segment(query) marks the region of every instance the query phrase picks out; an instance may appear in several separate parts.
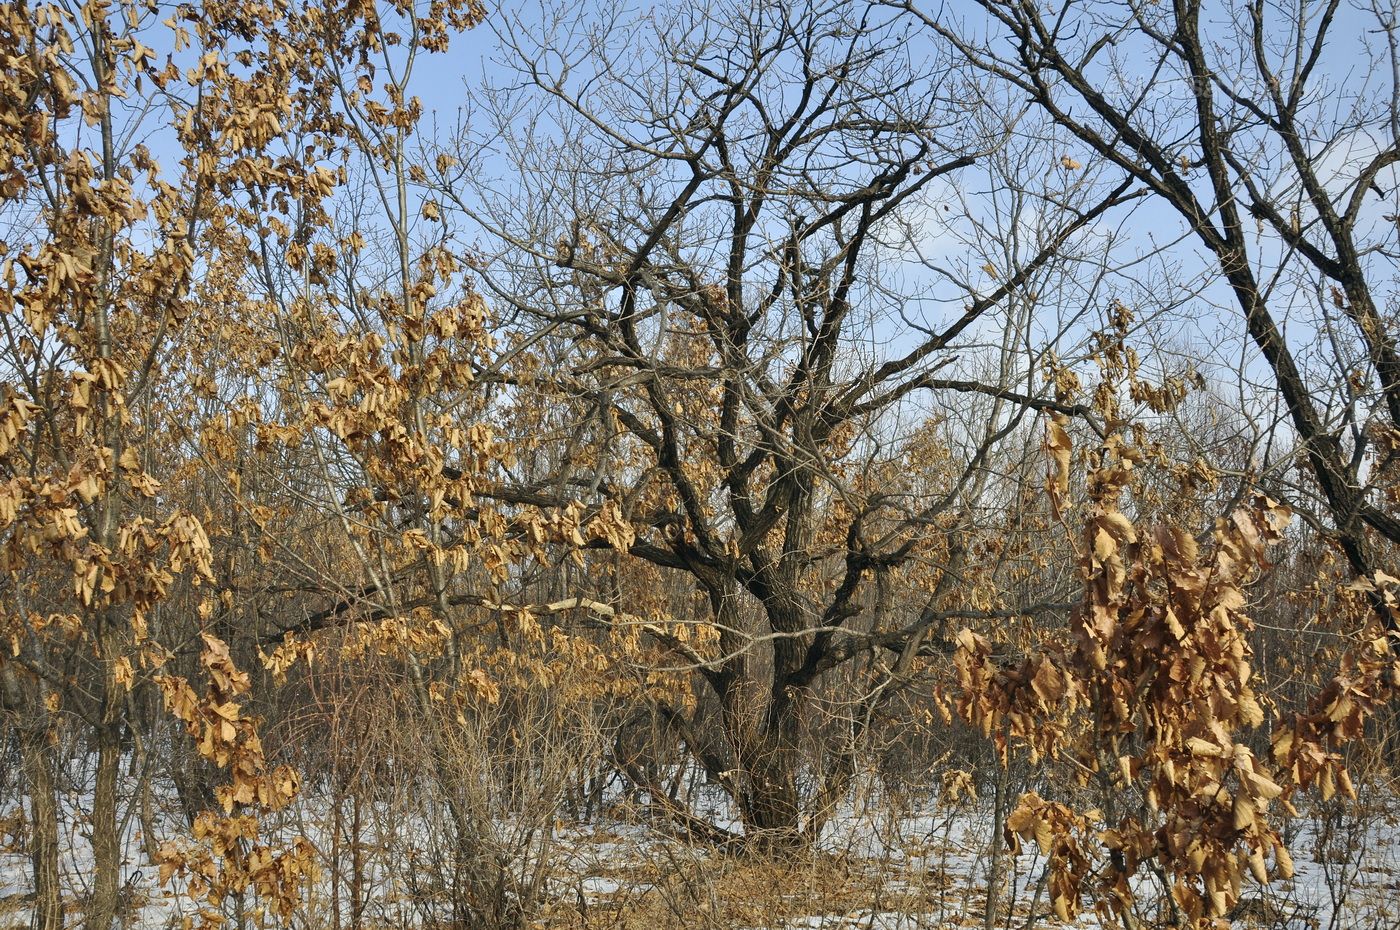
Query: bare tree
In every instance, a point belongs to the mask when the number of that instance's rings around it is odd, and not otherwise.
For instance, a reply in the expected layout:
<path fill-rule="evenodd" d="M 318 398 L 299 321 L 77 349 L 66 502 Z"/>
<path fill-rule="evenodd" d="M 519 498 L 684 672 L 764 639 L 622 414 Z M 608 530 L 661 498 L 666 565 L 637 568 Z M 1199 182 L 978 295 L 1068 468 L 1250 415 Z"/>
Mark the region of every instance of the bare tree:
<path fill-rule="evenodd" d="M 818 752 L 810 747 L 812 710 L 826 674 L 858 656 L 879 655 L 850 707 L 855 722 L 909 673 L 917 656 L 944 649 L 936 632 L 948 609 L 978 614 L 957 598 L 969 560 L 964 537 L 995 446 L 1040 410 L 1090 415 L 1046 392 L 1047 346 L 1083 328 L 1076 321 L 1094 301 L 1094 275 L 1081 276 L 1069 321 L 1038 338 L 1029 318 L 1074 265 L 1079 233 L 1126 197 L 1126 183 L 1086 200 L 1087 185 L 1064 170 L 1025 177 L 1015 246 L 970 257 L 966 247 L 987 237 L 975 217 L 948 209 L 1022 166 L 996 155 L 1017 114 L 977 106 L 984 99 L 920 41 L 911 21 L 873 4 L 789 2 L 660 8 L 638 20 L 609 9 L 591 18 L 570 10 L 498 24 L 509 63 L 534 95 L 505 86 L 496 95 L 494 140 L 513 166 L 510 183 L 492 189 L 488 159 L 440 178 L 444 196 L 478 219 L 501 248 L 482 262 L 493 300 L 518 328 L 531 376 L 502 378 L 522 398 L 541 393 L 573 412 L 572 454 L 555 478 L 561 490 L 619 501 L 639 535 L 621 548 L 642 561 L 689 575 L 706 602 L 718 649 L 706 653 L 655 622 L 645 627 L 682 665 L 693 665 L 721 711 L 723 740 L 707 741 L 677 708 L 662 708 L 690 749 L 733 798 L 749 836 L 780 849 L 815 838 L 851 781 L 857 722 Z M 931 596 L 910 622 L 895 626 L 889 574 L 915 561 L 928 565 Z M 916 494 L 905 477 L 915 430 L 933 431 L 923 449 L 957 445 L 957 455 Z M 725 840 L 725 833 L 673 805 L 671 813 L 705 836 Z M 948 419 L 958 407 L 979 412 L 960 427 Z"/>
<path fill-rule="evenodd" d="M 1400 528 L 1389 492 L 1396 423 L 1400 413 L 1400 366 L 1392 307 L 1383 284 L 1394 276 L 1397 243 L 1395 164 L 1400 158 L 1400 48 L 1394 4 L 1249 0 L 1208 7 L 1194 0 L 1159 3 L 978 1 L 984 18 L 968 21 L 947 11 L 902 4 L 989 81 L 1002 82 L 1091 152 L 1093 158 L 1174 211 L 1185 231 L 1204 251 L 1215 290 L 1234 303 L 1285 407 L 1299 448 L 1316 485 L 1320 511 L 1357 574 L 1367 577 L 1390 563 L 1389 546 L 1400 542 Z M 1393 633 L 1397 622 L 1377 599 L 1377 614 Z M 1315 494 L 1305 489 L 1292 502 L 1305 505 Z"/>

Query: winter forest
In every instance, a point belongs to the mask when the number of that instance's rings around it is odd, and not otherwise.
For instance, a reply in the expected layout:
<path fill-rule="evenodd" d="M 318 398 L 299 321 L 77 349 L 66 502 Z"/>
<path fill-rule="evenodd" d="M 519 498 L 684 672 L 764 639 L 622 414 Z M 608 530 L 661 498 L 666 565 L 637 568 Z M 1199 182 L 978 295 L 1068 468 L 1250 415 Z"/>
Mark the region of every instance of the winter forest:
<path fill-rule="evenodd" d="M 0 31 L 0 930 L 777 930 L 781 929 L 1390 930 L 1400 912 L 1400 0 L 520 0 L 489 9 L 472 0 L 2 0 Z"/>

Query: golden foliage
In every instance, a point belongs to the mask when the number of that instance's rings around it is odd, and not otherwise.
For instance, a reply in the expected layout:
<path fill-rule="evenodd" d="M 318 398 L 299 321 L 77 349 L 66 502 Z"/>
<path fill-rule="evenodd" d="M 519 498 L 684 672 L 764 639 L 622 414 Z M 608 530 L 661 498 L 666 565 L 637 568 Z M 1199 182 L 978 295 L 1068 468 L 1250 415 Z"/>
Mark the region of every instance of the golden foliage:
<path fill-rule="evenodd" d="M 1175 905 L 1194 922 L 1222 916 L 1237 903 L 1243 869 L 1262 882 L 1272 873 L 1288 877 L 1291 862 L 1268 811 L 1287 791 L 1266 760 L 1256 758 L 1245 742 L 1265 721 L 1264 709 L 1254 692 L 1246 588 L 1266 563 L 1266 547 L 1280 540 L 1291 517 L 1287 508 L 1261 495 L 1215 524 L 1211 546 L 1203 548 L 1185 528 L 1163 524 L 1143 530 L 1119 507 L 1139 456 L 1116 430 L 1090 458 L 1087 506 L 1081 515 L 1077 549 L 1085 596 L 1072 617 L 1073 647 L 1029 655 L 1014 669 L 996 664 L 988 640 L 967 630 L 960 634 L 957 655 L 960 713 L 1005 749 L 1011 741 L 1028 747 L 1032 757 L 1067 758 L 1083 779 L 1104 782 L 1113 792 L 1135 791 L 1145 800 L 1145 816 L 1134 811 L 1078 813 L 1029 794 L 1006 824 L 1009 838 L 1034 839 L 1050 859 L 1053 900 L 1060 919 L 1073 919 L 1091 874 L 1105 893 L 1095 899 L 1108 911 L 1125 911 L 1134 901 L 1129 879 L 1149 859 L 1170 878 Z M 1051 421 L 1045 445 L 1051 462 L 1047 487 L 1059 513 L 1069 486 L 1070 443 L 1063 421 Z M 1095 845 L 1108 854 L 1104 865 L 1091 867 Z M 1284 779 L 1289 789 L 1305 782 Z"/>

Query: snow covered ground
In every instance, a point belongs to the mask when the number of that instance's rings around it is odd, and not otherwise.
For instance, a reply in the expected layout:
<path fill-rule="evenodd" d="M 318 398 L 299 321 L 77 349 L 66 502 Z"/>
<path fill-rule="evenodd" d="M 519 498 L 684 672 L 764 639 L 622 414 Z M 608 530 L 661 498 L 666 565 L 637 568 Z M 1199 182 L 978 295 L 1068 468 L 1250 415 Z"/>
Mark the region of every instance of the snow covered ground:
<path fill-rule="evenodd" d="M 987 883 L 994 848 L 991 812 L 987 804 L 892 803 L 877 791 L 866 791 L 844 807 L 813 854 L 783 866 L 715 853 L 671 839 L 643 819 L 645 804 L 613 804 L 608 816 L 586 824 L 506 818 L 494 820 L 491 849 L 512 858 L 511 875 L 538 894 L 539 927 L 626 928 L 853 928 L 897 930 L 986 926 Z M 352 883 L 360 888 L 359 927 L 408 930 L 442 921 L 443 814 L 388 799 L 362 805 L 358 819 L 359 857 L 351 856 L 347 834 L 354 812 L 341 810 L 341 842 L 334 841 L 330 807 L 311 792 L 271 824 L 277 837 L 307 836 L 319 852 L 322 873 L 293 924 L 311 930 L 350 927 Z M 1294 881 L 1246 888 L 1236 924 L 1278 930 L 1389 930 L 1400 923 L 1400 800 L 1387 792 L 1363 792 L 1363 803 L 1309 811 L 1286 826 L 1298 871 Z M 125 823 L 129 856 L 122 876 L 132 894 L 126 925 L 147 930 L 186 927 L 197 909 L 178 882 L 161 887 L 136 816 Z M 1021 856 L 1000 855 L 1004 878 L 994 926 L 1015 930 L 1054 925 L 1043 880 L 1045 860 L 1031 847 Z M 82 919 L 77 907 L 90 885 L 89 795 L 70 791 L 63 796 L 63 882 L 75 925 Z M 0 930 L 28 929 L 31 907 L 27 859 L 10 836 L 0 850 Z M 701 795 L 695 808 L 721 822 L 733 817 L 718 795 Z M 244 930 L 275 924 L 249 900 L 242 911 Z M 173 803 L 158 815 L 163 841 L 180 833 Z M 1088 906 L 1077 927 L 1100 927 Z M 1138 890 L 1151 902 L 1153 889 L 1145 879 Z M 238 901 L 223 906 L 233 923 Z"/>

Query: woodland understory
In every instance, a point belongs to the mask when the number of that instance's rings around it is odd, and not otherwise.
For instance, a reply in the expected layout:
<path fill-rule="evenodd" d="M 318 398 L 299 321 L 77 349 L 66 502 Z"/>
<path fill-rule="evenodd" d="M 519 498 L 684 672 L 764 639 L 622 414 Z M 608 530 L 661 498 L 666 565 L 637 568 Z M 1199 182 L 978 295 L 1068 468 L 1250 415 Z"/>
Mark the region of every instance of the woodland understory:
<path fill-rule="evenodd" d="M 6 0 L 0 22 L 0 929 L 460 930 L 864 927 L 1378 930 L 1400 925 L 1400 344 L 1400 0 L 549 0 L 487 10 L 476 0 Z"/>

